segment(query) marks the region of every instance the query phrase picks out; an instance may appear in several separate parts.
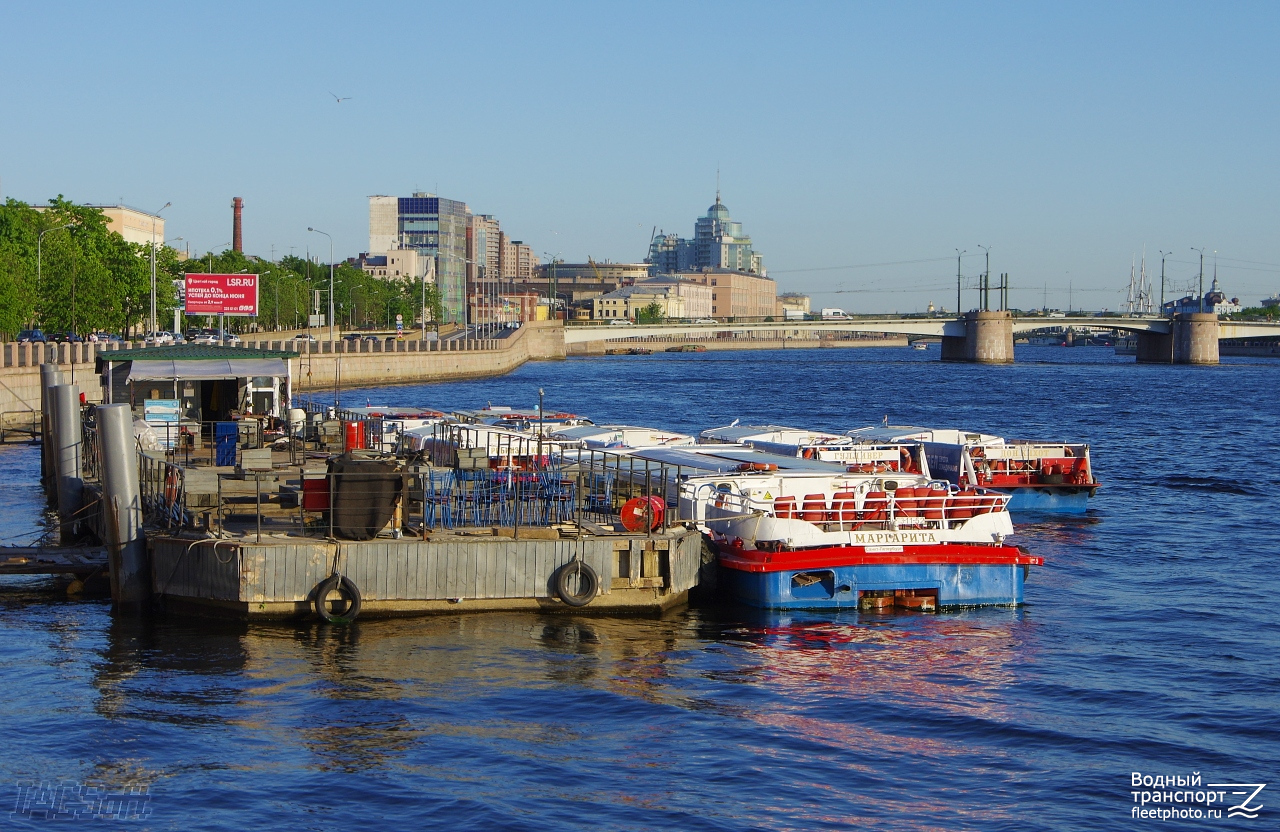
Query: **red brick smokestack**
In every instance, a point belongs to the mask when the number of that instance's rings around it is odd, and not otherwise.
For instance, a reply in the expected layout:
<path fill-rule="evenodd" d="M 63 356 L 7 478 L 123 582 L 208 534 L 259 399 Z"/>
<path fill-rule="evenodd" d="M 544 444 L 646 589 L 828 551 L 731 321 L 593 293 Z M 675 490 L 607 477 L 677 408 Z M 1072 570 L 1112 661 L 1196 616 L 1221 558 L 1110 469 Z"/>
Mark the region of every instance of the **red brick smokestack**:
<path fill-rule="evenodd" d="M 239 197 L 235 197 L 232 204 L 233 210 L 233 234 L 232 249 L 237 252 L 243 252 L 242 233 L 242 221 L 243 199 Z"/>

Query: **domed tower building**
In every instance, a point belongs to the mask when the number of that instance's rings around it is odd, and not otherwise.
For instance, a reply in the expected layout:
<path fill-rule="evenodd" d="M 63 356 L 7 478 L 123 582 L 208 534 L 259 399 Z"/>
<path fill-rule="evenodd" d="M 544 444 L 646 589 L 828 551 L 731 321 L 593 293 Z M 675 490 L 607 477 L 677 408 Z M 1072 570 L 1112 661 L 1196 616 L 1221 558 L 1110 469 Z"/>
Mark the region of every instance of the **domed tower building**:
<path fill-rule="evenodd" d="M 707 215 L 696 220 L 694 242 L 697 268 L 718 268 L 764 275 L 762 256 L 753 251 L 751 238 L 743 233 L 741 223 L 732 221 L 728 210 L 717 191 L 715 203 L 708 208 Z"/>
<path fill-rule="evenodd" d="M 680 238 L 675 234 L 658 234 L 651 243 L 648 260 L 652 275 L 690 271 L 719 270 L 733 271 L 766 277 L 762 256 L 753 250 L 751 238 L 743 233 L 741 223 L 732 220 L 717 191 L 715 203 L 708 208 L 706 215 L 696 220 L 694 238 L 690 240 Z"/>

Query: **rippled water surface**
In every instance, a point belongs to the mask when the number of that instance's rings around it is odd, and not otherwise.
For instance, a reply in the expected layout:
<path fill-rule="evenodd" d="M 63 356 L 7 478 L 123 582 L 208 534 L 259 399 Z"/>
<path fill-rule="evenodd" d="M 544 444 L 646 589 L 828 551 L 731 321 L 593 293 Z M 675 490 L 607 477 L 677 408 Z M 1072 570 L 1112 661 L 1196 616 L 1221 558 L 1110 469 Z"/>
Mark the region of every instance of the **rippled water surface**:
<path fill-rule="evenodd" d="M 358 622 L 351 628 L 118 619 L 101 600 L 68 601 L 52 580 L 9 578 L 0 583 L 2 694 L 0 714 L 9 752 L 0 756 L 0 783 L 13 807 L 31 781 L 148 786 L 150 817 L 114 825 L 139 829 L 622 829 L 1113 829 L 1134 826 L 1280 828 L 1280 636 L 1277 632 L 1280 466 L 1280 364 L 1240 361 L 1210 368 L 1140 367 L 1103 349 L 1020 348 L 1013 367 L 942 366 L 934 353 L 884 349 L 684 354 L 537 363 L 498 379 L 344 393 L 344 402 L 452 407 L 535 403 L 541 386 L 549 408 L 573 410 L 593 418 L 693 430 L 739 419 L 845 429 L 874 422 L 966 426 L 1017 437 L 1087 440 L 1104 486 L 1085 518 L 1021 518 L 1019 542 L 1047 560 L 1031 574 L 1024 607 L 945 614 L 765 613 L 729 606 L 704 606 L 647 619 L 501 614 Z M 1268 783 L 1259 820 L 1131 820 L 1133 773 L 1201 773 L 1204 782 Z M 1 448 L 0 538 L 26 534 L 40 522 L 34 450 Z M 14 829 L 116 823 L 3 817 Z"/>

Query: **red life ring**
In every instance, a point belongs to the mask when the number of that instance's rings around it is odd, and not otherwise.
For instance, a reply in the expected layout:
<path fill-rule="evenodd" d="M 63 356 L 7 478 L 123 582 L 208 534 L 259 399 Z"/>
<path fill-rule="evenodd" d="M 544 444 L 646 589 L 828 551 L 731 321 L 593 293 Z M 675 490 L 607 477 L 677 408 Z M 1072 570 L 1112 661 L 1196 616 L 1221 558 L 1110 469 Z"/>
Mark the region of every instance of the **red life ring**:
<path fill-rule="evenodd" d="M 164 491 L 164 497 L 167 505 L 172 506 L 176 502 L 178 494 L 178 476 L 176 468 L 170 468 L 166 476 Z"/>

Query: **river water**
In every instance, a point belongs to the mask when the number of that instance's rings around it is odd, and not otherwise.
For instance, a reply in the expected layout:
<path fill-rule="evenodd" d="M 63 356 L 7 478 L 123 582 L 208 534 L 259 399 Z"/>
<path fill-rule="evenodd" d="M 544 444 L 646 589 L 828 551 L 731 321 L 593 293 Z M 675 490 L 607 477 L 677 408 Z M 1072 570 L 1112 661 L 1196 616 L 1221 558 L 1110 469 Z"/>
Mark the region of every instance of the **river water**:
<path fill-rule="evenodd" d="M 104 601 L 66 599 L 52 580 L 11 578 L 1 582 L 3 692 L 0 716 L 10 752 L 0 757 L 0 785 L 12 829 L 88 824 L 127 829 L 537 829 L 916 829 L 1031 830 L 1224 827 L 1280 829 L 1280 635 L 1278 631 L 1280 443 L 1275 400 L 1280 364 L 1240 359 L 1212 368 L 1141 367 L 1102 348 L 1027 348 L 1010 367 L 942 365 L 934 352 L 880 349 L 665 354 L 530 364 L 501 379 L 346 392 L 343 403 L 475 407 L 489 402 L 530 407 L 543 387 L 547 405 L 596 419 L 693 430 L 740 420 L 843 429 L 873 423 L 959 425 L 1015 437 L 1087 440 L 1103 487 L 1085 518 L 1019 518 L 1017 541 L 1047 561 L 1031 573 L 1024 607 L 938 614 L 764 613 L 727 605 L 702 606 L 647 620 L 501 614 L 358 622 L 349 628 L 114 618 Z M 1267 783 L 1258 819 L 1133 820 L 1135 804 L 1131 774 L 1200 776 L 1201 783 Z M 23 535 L 40 522 L 34 449 L 1 448 L 0 537 Z M 39 784 L 63 784 L 64 811 L 134 789 L 132 820 L 51 820 L 40 815 Z"/>

